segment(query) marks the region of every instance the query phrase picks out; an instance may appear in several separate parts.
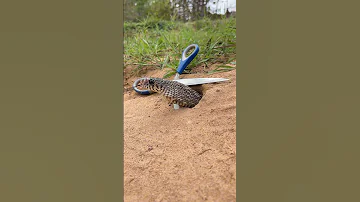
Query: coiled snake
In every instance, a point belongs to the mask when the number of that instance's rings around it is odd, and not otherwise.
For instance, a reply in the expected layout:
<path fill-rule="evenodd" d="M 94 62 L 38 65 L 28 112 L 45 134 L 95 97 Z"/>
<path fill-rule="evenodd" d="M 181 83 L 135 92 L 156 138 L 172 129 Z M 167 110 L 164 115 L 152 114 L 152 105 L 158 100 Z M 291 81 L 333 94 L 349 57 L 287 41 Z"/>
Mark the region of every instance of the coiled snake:
<path fill-rule="evenodd" d="M 145 88 L 154 92 L 161 93 L 168 101 L 169 107 L 173 104 L 177 104 L 182 107 L 185 107 L 192 108 L 198 104 L 202 97 L 202 95 L 188 86 L 176 81 L 162 79 L 160 78 L 144 78 L 139 81 L 138 86 Z"/>

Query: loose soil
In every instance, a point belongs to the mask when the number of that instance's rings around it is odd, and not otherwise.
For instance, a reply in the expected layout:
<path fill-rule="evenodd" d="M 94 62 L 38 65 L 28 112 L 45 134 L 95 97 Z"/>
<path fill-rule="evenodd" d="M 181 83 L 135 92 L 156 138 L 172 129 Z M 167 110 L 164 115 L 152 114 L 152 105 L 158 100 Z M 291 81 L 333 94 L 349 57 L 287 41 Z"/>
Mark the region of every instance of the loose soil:
<path fill-rule="evenodd" d="M 162 77 L 166 71 L 148 69 L 137 76 L 129 76 L 132 68 L 125 68 L 124 93 L 124 196 L 125 202 L 149 202 L 162 201 L 175 202 L 179 201 L 190 202 L 203 201 L 236 202 L 236 70 L 208 75 L 200 67 L 193 70 L 193 74 L 182 75 L 181 78 L 199 78 L 212 77 L 227 78 L 231 81 L 212 84 L 202 84 L 204 96 L 198 105 L 193 108 L 181 108 L 175 111 L 160 94 L 140 95 L 132 90 L 131 85 L 136 79 L 145 76 Z M 213 69 L 216 65 L 209 68 Z"/>

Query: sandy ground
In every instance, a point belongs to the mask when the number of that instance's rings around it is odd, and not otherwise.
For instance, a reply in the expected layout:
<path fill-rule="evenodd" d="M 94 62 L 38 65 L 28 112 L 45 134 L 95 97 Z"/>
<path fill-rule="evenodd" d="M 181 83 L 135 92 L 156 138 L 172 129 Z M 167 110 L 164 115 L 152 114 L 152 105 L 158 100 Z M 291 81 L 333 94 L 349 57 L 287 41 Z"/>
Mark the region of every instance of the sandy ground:
<path fill-rule="evenodd" d="M 135 79 L 145 76 L 162 77 L 166 72 L 158 70 L 148 71 L 136 77 L 127 77 L 129 70 L 125 70 L 124 116 L 124 194 L 125 202 L 139 202 L 166 201 L 171 202 L 184 201 L 205 201 L 236 202 L 236 70 L 209 75 L 202 73 L 201 69 L 195 74 L 182 75 L 181 78 L 214 77 L 228 78 L 231 80 L 220 83 L 203 85 L 204 89 L 204 96 L 198 105 L 193 108 L 181 108 L 177 111 L 168 106 L 164 98 L 160 94 L 140 95 L 131 90 L 131 85 Z"/>

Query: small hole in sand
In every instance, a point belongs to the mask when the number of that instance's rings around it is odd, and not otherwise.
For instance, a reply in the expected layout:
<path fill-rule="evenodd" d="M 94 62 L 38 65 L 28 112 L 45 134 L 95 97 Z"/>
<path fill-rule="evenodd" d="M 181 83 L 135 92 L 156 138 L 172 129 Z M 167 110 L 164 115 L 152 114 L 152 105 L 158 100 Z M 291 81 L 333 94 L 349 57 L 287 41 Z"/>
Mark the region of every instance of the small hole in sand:
<path fill-rule="evenodd" d="M 191 85 L 193 86 L 188 86 L 191 88 L 196 91 L 202 96 L 205 94 L 205 87 L 204 89 L 203 85 Z"/>
<path fill-rule="evenodd" d="M 204 97 L 204 96 L 206 93 L 207 88 L 203 85 L 199 84 L 201 85 L 195 85 L 189 86 L 189 87 L 198 92 L 201 96 L 200 102 Z"/>

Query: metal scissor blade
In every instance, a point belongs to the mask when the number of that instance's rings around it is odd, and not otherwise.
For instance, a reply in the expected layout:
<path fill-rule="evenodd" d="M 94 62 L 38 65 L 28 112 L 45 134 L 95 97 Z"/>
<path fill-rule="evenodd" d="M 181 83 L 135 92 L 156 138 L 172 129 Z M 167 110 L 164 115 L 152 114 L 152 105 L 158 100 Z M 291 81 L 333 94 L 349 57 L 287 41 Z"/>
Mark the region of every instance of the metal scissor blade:
<path fill-rule="evenodd" d="M 173 80 L 189 86 L 192 85 L 198 85 L 202 84 L 211 83 L 220 82 L 229 80 L 230 79 L 218 78 L 190 78 L 186 79 L 175 79 Z"/>

